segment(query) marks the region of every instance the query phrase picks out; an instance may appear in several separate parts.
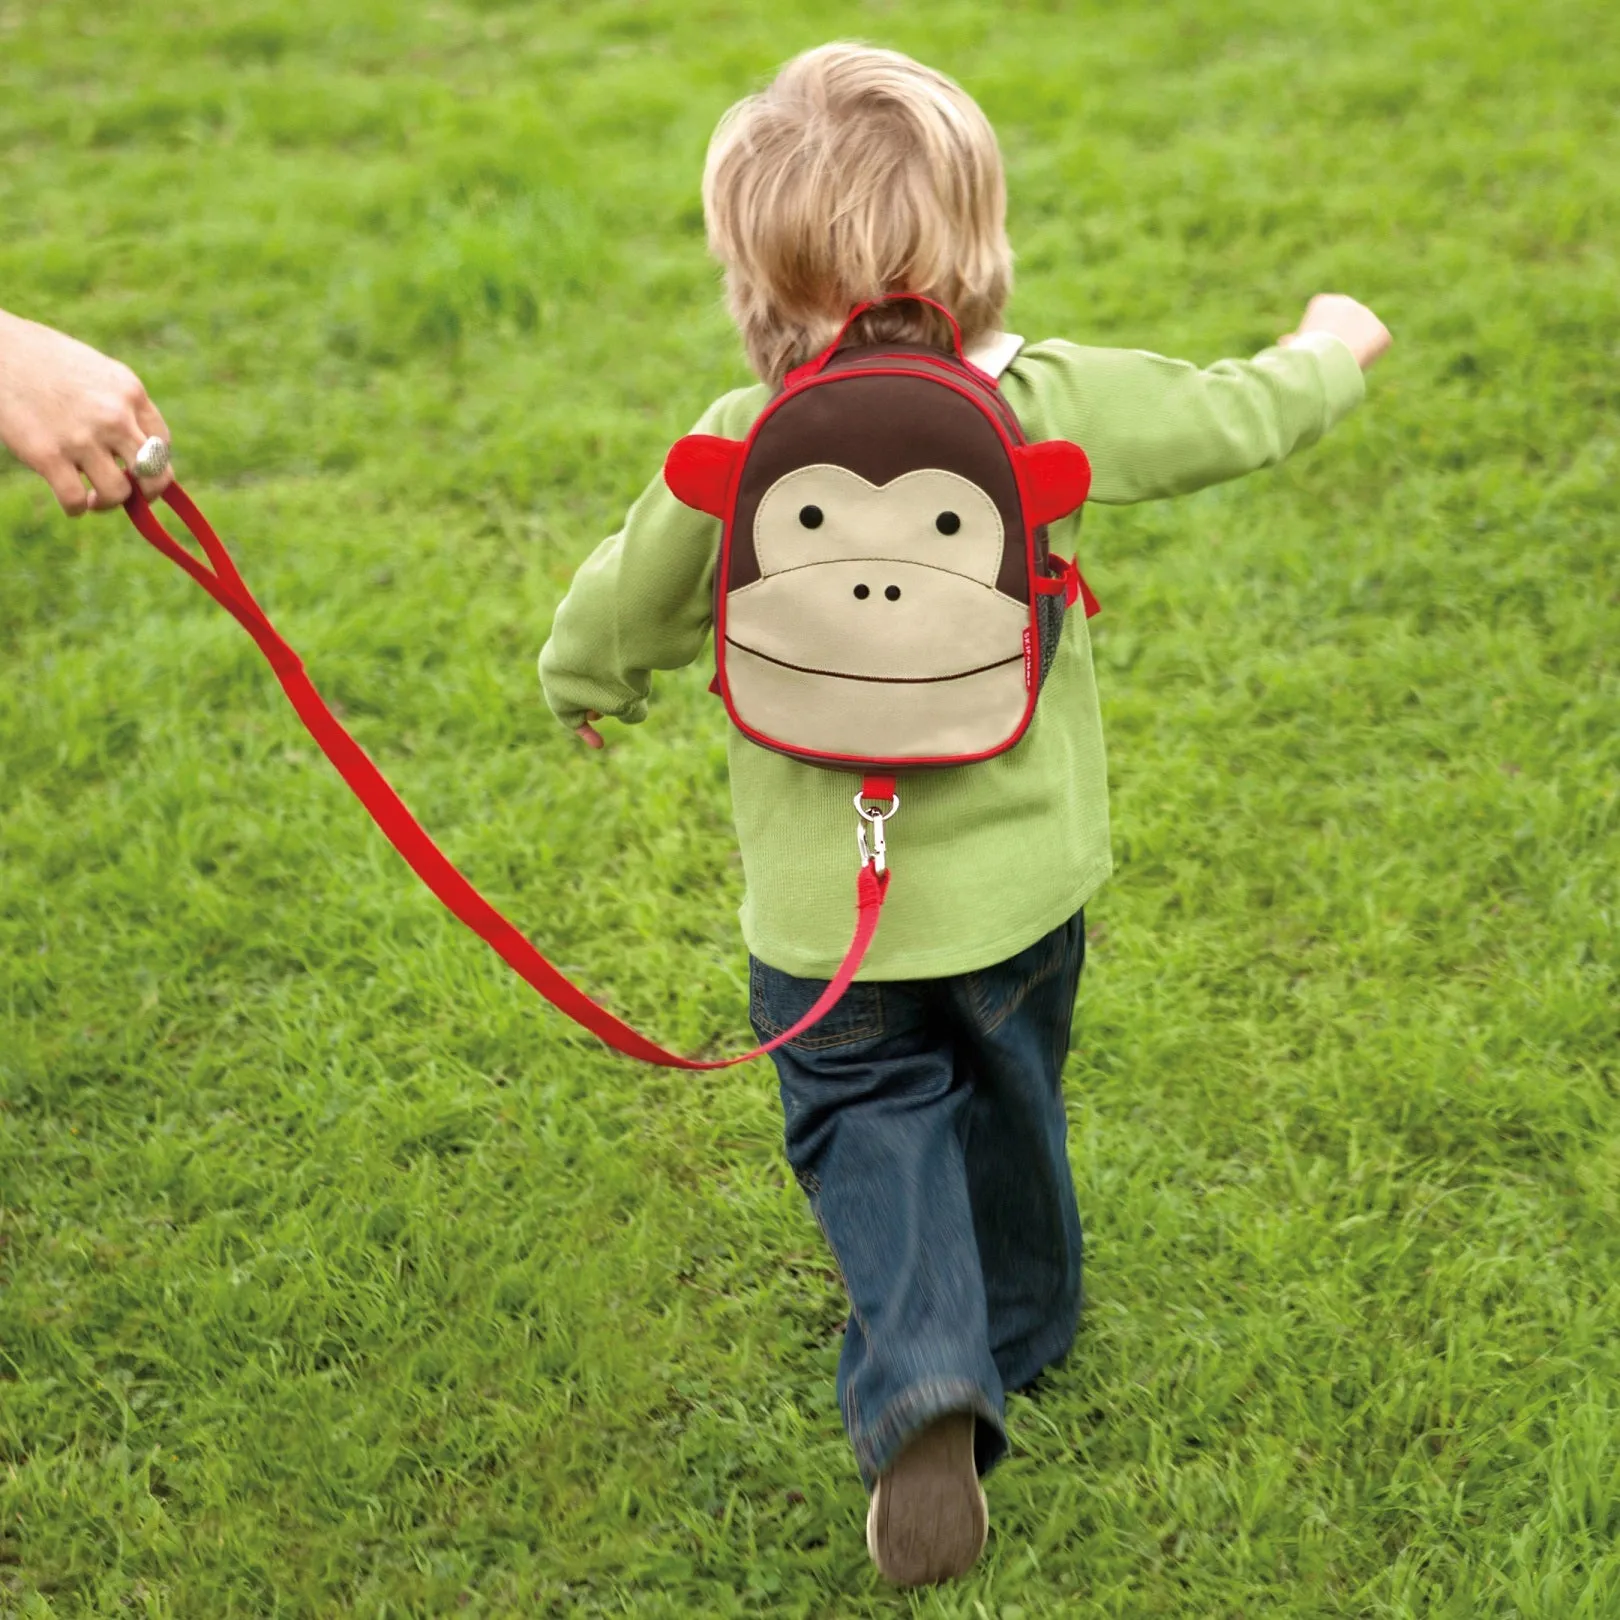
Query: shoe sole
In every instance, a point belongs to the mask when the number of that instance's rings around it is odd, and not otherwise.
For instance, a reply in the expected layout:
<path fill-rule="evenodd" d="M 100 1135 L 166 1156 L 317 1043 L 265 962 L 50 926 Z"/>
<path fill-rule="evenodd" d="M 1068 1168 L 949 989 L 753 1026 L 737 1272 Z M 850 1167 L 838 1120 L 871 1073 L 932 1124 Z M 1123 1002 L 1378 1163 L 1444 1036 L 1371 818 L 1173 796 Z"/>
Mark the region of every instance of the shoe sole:
<path fill-rule="evenodd" d="M 922 1430 L 876 1484 L 867 1516 L 867 1545 L 872 1560 L 885 1579 L 902 1586 L 928 1585 L 959 1577 L 974 1565 L 985 1544 L 988 1526 L 987 1503 L 975 1468 L 973 1447 L 975 1419 L 971 1413 L 953 1413 Z"/>

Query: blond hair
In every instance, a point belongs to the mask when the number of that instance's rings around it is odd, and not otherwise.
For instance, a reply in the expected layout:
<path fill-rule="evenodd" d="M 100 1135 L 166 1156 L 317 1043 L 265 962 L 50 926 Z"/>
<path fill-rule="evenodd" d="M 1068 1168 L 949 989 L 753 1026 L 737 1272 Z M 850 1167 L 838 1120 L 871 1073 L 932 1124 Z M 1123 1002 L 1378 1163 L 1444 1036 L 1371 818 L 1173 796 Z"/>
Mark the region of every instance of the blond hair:
<path fill-rule="evenodd" d="M 997 329 L 1011 284 L 1011 252 L 1005 234 L 1005 180 L 995 134 L 977 103 L 949 78 L 899 53 L 836 42 L 804 53 L 786 64 L 767 88 L 730 108 L 710 142 L 702 187 L 709 246 L 724 267 L 727 301 L 755 370 L 770 383 L 827 345 L 854 304 L 887 292 L 910 291 L 934 297 L 956 316 L 968 345 Z M 900 304 L 865 315 L 851 341 L 949 343 L 943 321 L 923 306 Z"/>

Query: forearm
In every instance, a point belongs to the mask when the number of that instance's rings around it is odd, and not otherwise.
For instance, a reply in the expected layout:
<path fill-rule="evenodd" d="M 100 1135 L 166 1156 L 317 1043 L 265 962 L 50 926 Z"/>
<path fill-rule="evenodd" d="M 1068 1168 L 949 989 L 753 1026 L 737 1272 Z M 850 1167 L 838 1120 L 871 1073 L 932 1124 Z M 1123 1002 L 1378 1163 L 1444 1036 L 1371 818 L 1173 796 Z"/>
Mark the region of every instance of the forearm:
<path fill-rule="evenodd" d="M 549 636 L 537 660 L 542 690 L 548 706 L 561 724 L 576 730 L 590 713 L 635 724 L 644 718 L 651 685 L 651 664 L 627 653 L 616 610 L 614 583 L 622 568 L 623 533 L 604 542 L 583 564 L 557 610 Z"/>
<path fill-rule="evenodd" d="M 718 536 L 715 521 L 680 505 L 658 479 L 631 510 L 624 529 L 596 549 L 579 570 L 555 616 L 551 633 L 539 657 L 540 680 L 548 705 L 561 723 L 574 730 L 590 711 L 633 724 L 645 718 L 653 670 L 682 668 L 700 653 L 711 621 L 711 594 Z"/>
<path fill-rule="evenodd" d="M 1207 368 L 1141 351 L 1081 349 L 1069 344 L 1042 344 L 1033 349 L 1019 376 L 1037 400 L 1050 431 L 1081 443 L 1093 463 L 1092 501 L 1119 505 L 1185 493 L 1272 465 L 1320 438 L 1363 398 L 1362 372 L 1351 352 L 1338 339 L 1315 334 L 1288 347 L 1269 348 L 1249 360 L 1224 360 Z"/>
<path fill-rule="evenodd" d="M 1186 493 L 1277 464 L 1321 439 L 1365 395 L 1361 371 L 1344 345 L 1328 337 L 1319 344 L 1268 348 L 1249 360 L 1224 360 L 1168 388 L 1162 418 L 1161 469 L 1155 481 L 1135 499 Z"/>

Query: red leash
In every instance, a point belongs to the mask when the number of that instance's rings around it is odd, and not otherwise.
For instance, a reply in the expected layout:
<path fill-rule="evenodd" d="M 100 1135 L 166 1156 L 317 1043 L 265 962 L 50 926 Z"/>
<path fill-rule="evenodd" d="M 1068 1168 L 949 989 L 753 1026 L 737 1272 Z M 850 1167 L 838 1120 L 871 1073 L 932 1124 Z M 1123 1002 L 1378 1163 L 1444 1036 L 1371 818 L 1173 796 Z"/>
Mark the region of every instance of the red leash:
<path fill-rule="evenodd" d="M 238 621 L 257 644 L 305 727 L 382 831 L 424 883 L 458 919 L 475 932 L 545 999 L 615 1050 L 650 1063 L 690 1070 L 715 1070 L 750 1061 L 796 1038 L 830 1011 L 854 979 L 876 931 L 890 880 L 883 858 L 882 817 L 860 808 L 863 797 L 898 803 L 892 780 L 870 779 L 858 801 L 863 862 L 857 879 L 857 920 L 853 939 L 836 974 L 811 1009 L 794 1026 L 753 1050 L 730 1058 L 702 1061 L 672 1053 L 634 1030 L 571 983 L 448 860 L 320 696 L 297 654 L 277 632 L 248 589 L 226 549 L 199 509 L 178 484 L 171 483 L 162 496 L 202 546 L 212 571 L 168 534 L 137 486 L 125 508 L 142 537 L 183 570 Z M 866 826 L 875 833 L 875 854 L 866 858 Z"/>

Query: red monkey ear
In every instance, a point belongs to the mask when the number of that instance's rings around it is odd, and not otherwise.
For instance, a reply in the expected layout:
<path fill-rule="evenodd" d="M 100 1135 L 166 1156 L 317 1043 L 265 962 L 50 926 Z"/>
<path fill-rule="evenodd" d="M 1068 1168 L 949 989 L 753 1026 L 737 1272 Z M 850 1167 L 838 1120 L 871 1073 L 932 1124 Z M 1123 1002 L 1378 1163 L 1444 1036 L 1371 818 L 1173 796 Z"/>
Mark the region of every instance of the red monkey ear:
<path fill-rule="evenodd" d="M 671 492 L 685 505 L 719 518 L 725 517 L 734 473 L 740 464 L 744 446 L 742 441 L 694 433 L 677 441 L 668 453 L 664 467 L 664 479 Z"/>
<path fill-rule="evenodd" d="M 1079 446 L 1065 440 L 1051 440 L 1014 448 L 1012 452 L 1027 520 L 1033 528 L 1069 515 L 1082 504 L 1088 496 L 1091 480 L 1091 468 L 1087 456 Z"/>

